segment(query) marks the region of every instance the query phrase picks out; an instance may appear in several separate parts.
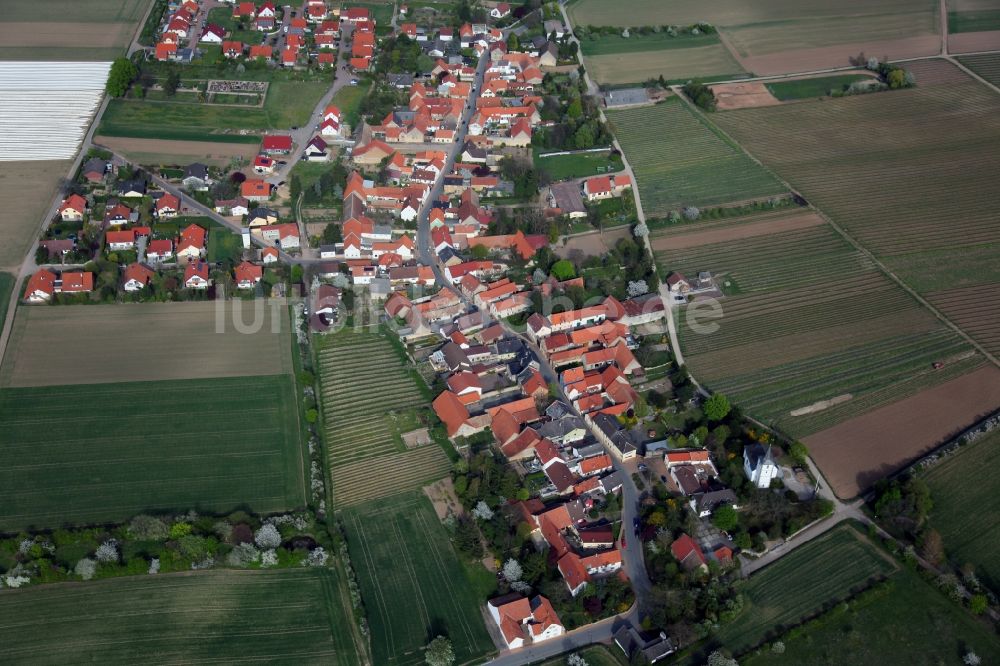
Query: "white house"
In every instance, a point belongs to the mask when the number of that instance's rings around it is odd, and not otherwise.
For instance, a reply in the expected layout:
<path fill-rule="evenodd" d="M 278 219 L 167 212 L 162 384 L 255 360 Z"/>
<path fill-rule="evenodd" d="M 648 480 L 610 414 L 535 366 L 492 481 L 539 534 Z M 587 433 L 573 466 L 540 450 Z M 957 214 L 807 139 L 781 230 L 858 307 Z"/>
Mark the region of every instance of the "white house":
<path fill-rule="evenodd" d="M 766 448 L 759 444 L 744 447 L 743 457 L 744 461 L 744 471 L 747 478 L 759 488 L 769 488 L 772 480 L 781 478 L 781 471 L 773 459 L 770 446 Z"/>

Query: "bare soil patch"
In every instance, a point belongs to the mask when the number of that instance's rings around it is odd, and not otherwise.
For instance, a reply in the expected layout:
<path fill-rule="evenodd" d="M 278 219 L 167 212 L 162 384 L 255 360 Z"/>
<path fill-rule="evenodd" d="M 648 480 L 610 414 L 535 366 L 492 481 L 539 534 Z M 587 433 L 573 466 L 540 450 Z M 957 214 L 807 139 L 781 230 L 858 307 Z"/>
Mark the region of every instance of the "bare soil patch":
<path fill-rule="evenodd" d="M 936 35 L 925 35 L 894 40 L 855 43 L 824 47 L 790 50 L 769 54 L 741 57 L 741 64 L 747 71 L 751 71 L 759 76 L 808 71 L 848 65 L 848 57 L 863 51 L 870 54 L 874 53 L 894 59 L 934 55 L 940 51 L 940 38 Z"/>
<path fill-rule="evenodd" d="M 128 44 L 134 31 L 134 23 L 71 23 L 49 22 L 11 22 L 0 24 L 0 42 L 6 47 L 34 47 L 39 46 L 105 48 L 123 47 Z"/>
<path fill-rule="evenodd" d="M 94 142 L 142 164 L 153 165 L 184 165 L 196 161 L 212 165 L 225 166 L 233 158 L 238 157 L 252 160 L 259 148 L 254 144 L 249 144 L 218 142 L 184 141 L 119 137 L 96 136 Z"/>
<path fill-rule="evenodd" d="M 431 439 L 427 428 L 420 429 L 405 433 L 402 434 L 402 438 L 405 445 L 408 449 L 414 448 L 431 443 Z"/>
<path fill-rule="evenodd" d="M 423 492 L 430 499 L 439 520 L 444 520 L 450 515 L 458 516 L 462 514 L 464 510 L 455 493 L 452 479 L 449 477 L 446 478 L 424 487 Z"/>
<path fill-rule="evenodd" d="M 570 237 L 565 244 L 556 247 L 554 252 L 561 257 L 569 257 L 575 254 L 581 253 L 586 256 L 606 254 L 620 239 L 630 237 L 631 233 L 628 226 L 607 230 L 608 231 L 579 234 Z"/>
<path fill-rule="evenodd" d="M 1000 31 L 986 31 L 982 32 L 974 32 L 951 34 L 948 37 L 948 49 L 949 53 L 968 53 L 984 51 L 1000 50 Z"/>
<path fill-rule="evenodd" d="M 3 211 L 0 215 L 0 268 L 15 273 L 34 242 L 45 212 L 51 204 L 60 180 L 68 171 L 71 161 L 67 160 L 45 161 L 0 162 L 0 199 L 3 203 Z"/>
<path fill-rule="evenodd" d="M 722 84 L 710 86 L 716 97 L 718 110 L 728 110 L 744 108 L 750 108 L 780 104 L 779 100 L 775 98 L 763 83 L 757 82 L 738 83 Z"/>
<path fill-rule="evenodd" d="M 881 478 L 903 467 L 982 417 L 1000 407 L 1000 370 L 993 366 L 986 366 L 974 372 L 838 425 L 805 439 L 816 462 L 838 496 L 844 498 L 855 496 Z"/>
<path fill-rule="evenodd" d="M 0 371 L 0 387 L 18 387 L 284 374 L 291 371 L 288 311 L 284 306 L 267 307 L 262 301 L 206 302 L 63 306 L 20 306 Z M 246 323 L 246 333 L 238 332 L 233 322 L 234 316 Z M 260 306 L 259 327 L 253 327 L 255 304 Z"/>
<path fill-rule="evenodd" d="M 759 221 L 721 229 L 698 231 L 685 235 L 656 238 L 650 242 L 653 252 L 682 249 L 768 235 L 823 225 L 825 221 L 813 212 L 806 212 L 792 216 Z"/>
<path fill-rule="evenodd" d="M 790 411 L 791 416 L 798 416 L 810 414 L 818 412 L 848 401 L 853 398 L 852 394 L 845 394 L 826 400 L 819 401 L 807 406 Z"/>

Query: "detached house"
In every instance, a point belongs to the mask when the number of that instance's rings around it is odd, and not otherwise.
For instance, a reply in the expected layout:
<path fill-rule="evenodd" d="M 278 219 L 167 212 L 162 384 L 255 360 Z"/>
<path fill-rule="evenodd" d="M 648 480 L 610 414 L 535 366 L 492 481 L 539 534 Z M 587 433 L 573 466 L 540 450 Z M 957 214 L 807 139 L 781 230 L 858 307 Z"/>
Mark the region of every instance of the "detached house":
<path fill-rule="evenodd" d="M 59 214 L 62 221 L 71 222 L 82 221 L 87 210 L 87 202 L 85 198 L 77 194 L 71 194 L 68 198 L 64 199 L 59 208 Z"/>
<path fill-rule="evenodd" d="M 56 275 L 50 271 L 42 269 L 32 275 L 27 282 L 24 294 L 24 300 L 30 303 L 41 303 L 50 301 L 55 291 Z"/>
<path fill-rule="evenodd" d="M 135 248 L 135 232 L 131 229 L 118 231 L 108 231 L 106 234 L 106 242 L 109 250 L 116 251 L 131 250 Z"/>
<path fill-rule="evenodd" d="M 185 267 L 184 284 L 186 288 L 202 290 L 207 289 L 209 285 L 209 266 L 207 262 L 199 260 L 190 263 Z"/>
<path fill-rule="evenodd" d="M 246 261 L 244 261 L 234 269 L 235 284 L 238 289 L 253 289 L 262 279 L 262 267 Z"/>
<path fill-rule="evenodd" d="M 588 201 L 597 201 L 621 196 L 626 190 L 631 189 L 631 181 L 627 175 L 622 174 L 611 176 L 601 176 L 587 179 L 584 183 L 583 190 L 583 194 Z"/>
<path fill-rule="evenodd" d="M 146 249 L 146 260 L 153 262 L 161 262 L 173 257 L 173 243 L 168 239 L 157 239 L 150 241 Z"/>
<path fill-rule="evenodd" d="M 157 201 L 155 205 L 155 213 L 157 218 L 169 218 L 177 216 L 180 206 L 180 202 L 178 197 L 165 192 Z"/>
<path fill-rule="evenodd" d="M 265 181 L 258 179 L 248 179 L 241 184 L 241 195 L 250 202 L 259 202 L 266 201 L 270 198 L 271 192 L 271 185 Z"/>
<path fill-rule="evenodd" d="M 177 257 L 191 259 L 199 258 L 204 255 L 206 248 L 206 239 L 207 233 L 205 229 L 195 224 L 191 224 L 180 232 L 176 253 Z"/>
<path fill-rule="evenodd" d="M 488 608 L 491 617 L 497 625 L 508 648 L 515 649 L 531 643 L 540 642 L 563 635 L 565 629 L 551 604 L 547 598 L 539 595 L 529 600 L 514 593 L 488 601 Z"/>
<path fill-rule="evenodd" d="M 146 287 L 154 274 L 153 270 L 139 263 L 133 263 L 128 266 L 124 273 L 124 278 L 123 287 L 125 291 L 130 292 L 140 291 Z"/>

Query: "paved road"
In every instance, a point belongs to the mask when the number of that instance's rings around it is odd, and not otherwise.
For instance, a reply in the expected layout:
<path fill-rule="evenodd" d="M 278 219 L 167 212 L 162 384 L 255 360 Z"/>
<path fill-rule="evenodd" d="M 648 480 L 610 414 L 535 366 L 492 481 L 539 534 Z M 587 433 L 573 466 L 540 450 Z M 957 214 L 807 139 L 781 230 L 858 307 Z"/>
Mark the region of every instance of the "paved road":
<path fill-rule="evenodd" d="M 513 650 L 504 650 L 496 658 L 486 663 L 490 666 L 519 666 L 533 663 L 556 656 L 563 653 L 579 650 L 595 643 L 606 643 L 611 641 L 614 631 L 627 620 L 635 622 L 634 608 L 624 615 L 610 617 L 599 622 L 587 625 L 554 639 Z"/>

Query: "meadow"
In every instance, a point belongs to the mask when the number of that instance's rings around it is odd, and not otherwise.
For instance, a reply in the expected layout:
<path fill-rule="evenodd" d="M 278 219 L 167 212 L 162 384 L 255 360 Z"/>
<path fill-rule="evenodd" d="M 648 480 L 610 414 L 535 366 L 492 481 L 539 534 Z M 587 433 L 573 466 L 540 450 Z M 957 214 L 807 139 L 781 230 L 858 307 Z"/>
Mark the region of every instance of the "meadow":
<path fill-rule="evenodd" d="M 110 579 L 79 584 L 68 583 L 7 590 L 0 596 L 0 613 L 5 619 L 0 631 L 6 663 L 58 664 L 91 662 L 120 663 L 318 662 L 344 666 L 354 666 L 360 662 L 347 627 L 350 617 L 336 600 L 337 573 L 330 569 L 302 569 L 298 570 L 217 571 Z"/>
<path fill-rule="evenodd" d="M 930 526 L 942 534 L 947 558 L 958 567 L 970 563 L 975 565 L 978 578 L 995 590 L 1000 589 L 1000 562 L 992 555 L 1000 545 L 1000 528 L 995 521 L 981 522 L 981 516 L 996 515 L 1000 509 L 1000 499 L 990 475 L 982 475 L 983 470 L 993 470 L 993 465 L 1000 464 L 1000 431 L 982 436 L 961 448 L 954 454 L 933 466 L 923 476 L 931 490 L 933 505 L 929 519 Z M 974 478 L 979 478 L 980 482 L 968 482 Z"/>
<path fill-rule="evenodd" d="M 422 493 L 413 492 L 347 509 L 342 512 L 352 562 L 357 572 L 371 630 L 374 663 L 389 666 L 414 666 L 424 663 L 422 649 L 435 635 L 445 635 L 453 642 L 457 664 L 469 663 L 494 650 L 479 609 L 483 601 L 466 581 L 462 566 L 450 544 L 447 533 L 437 517 L 428 499 Z M 392 479 L 391 475 L 381 474 L 382 479 Z"/>
<path fill-rule="evenodd" d="M 338 507 L 355 504 L 423 486 L 446 475 L 450 467 L 448 458 L 440 447 L 432 443 L 407 449 L 401 435 L 425 426 L 429 405 L 428 390 L 415 370 L 406 366 L 398 351 L 387 338 L 381 335 L 342 331 L 322 339 L 318 354 L 318 368 L 321 381 L 321 402 L 331 474 L 333 498 Z"/>
<path fill-rule="evenodd" d="M 745 600 L 743 612 L 733 621 L 723 626 L 713 638 L 735 653 L 742 653 L 783 632 L 783 628 L 790 627 L 851 596 L 874 581 L 892 575 L 898 568 L 891 559 L 873 546 L 856 530 L 846 524 L 841 524 L 820 537 L 798 548 L 750 577 L 742 589 Z"/>
<path fill-rule="evenodd" d="M 687 206 L 708 206 L 767 197 L 784 193 L 784 186 L 719 134 L 678 98 L 674 97 L 654 106 L 607 112 L 608 119 L 636 175 L 643 208 L 646 214 L 664 216 L 670 211 Z"/>
<path fill-rule="evenodd" d="M 691 304 L 682 316 L 679 327 L 685 358 L 694 375 L 713 389 L 727 393 L 754 416 L 798 438 L 943 381 L 984 363 L 981 357 L 881 273 L 861 253 L 813 213 L 792 209 L 724 220 L 675 225 L 654 233 L 651 239 L 655 257 L 665 275 L 673 270 L 692 277 L 701 271 L 711 271 L 727 296 L 720 301 L 722 314 L 713 333 L 701 334 L 689 323 L 701 306 Z M 807 409 L 821 401 L 845 396 L 850 398 L 824 409 Z M 954 359 L 944 370 L 934 371 L 930 365 L 937 359 Z M 793 417 L 793 410 L 808 410 Z"/>
<path fill-rule="evenodd" d="M 988 626 L 971 616 L 965 609 L 946 598 L 912 571 L 901 569 L 890 577 L 886 586 L 840 607 L 782 639 L 786 649 L 780 655 L 766 649 L 740 659 L 744 666 L 798 665 L 837 666 L 844 663 L 844 655 L 850 655 L 850 663 L 862 666 L 880 666 L 888 664 L 932 665 L 942 663 L 960 663 L 967 652 L 974 651 L 985 664 L 996 663 L 1000 658 L 1000 642 Z"/>
<path fill-rule="evenodd" d="M 292 509 L 306 504 L 296 393 L 290 376 L 258 376 L 204 380 L 164 381 L 6 389 L 0 392 L 0 429 L 5 433 L 1 448 L 6 463 L 0 475 L 0 529 L 5 531 L 72 524 L 120 522 L 144 511 L 177 511 L 186 509 L 222 513 L 245 507 L 260 514 Z"/>
<path fill-rule="evenodd" d="M 116 99 L 110 103 L 102 119 L 98 132 L 103 135 L 158 139 L 253 142 L 259 141 L 259 134 L 272 129 L 287 129 L 307 123 L 314 108 L 330 86 L 327 82 L 275 81 L 270 84 L 263 108 L 244 108 L 181 102 L 162 102 L 127 99 Z M 250 131 L 250 135 L 239 134 L 241 130 Z"/>
<path fill-rule="evenodd" d="M 953 34 L 960 33 L 1000 30 L 1000 8 L 994 0 L 947 0 L 948 16 L 948 31 Z"/>
<path fill-rule="evenodd" d="M 0 387 L 15 387 L 143 381 L 153 377 L 160 379 L 190 379 L 256 375 L 289 374 L 291 370 L 288 315 L 286 308 L 265 306 L 262 302 L 200 302 L 62 306 L 24 306 L 19 308 L 0 372 Z M 242 333 L 235 328 L 234 320 L 251 326 L 255 320 L 261 323 L 258 329 Z"/>
<path fill-rule="evenodd" d="M 770 82 L 766 84 L 767 89 L 779 100 L 784 101 L 820 97 L 829 95 L 833 91 L 842 92 L 853 83 L 872 79 L 872 77 L 862 74 L 845 74 L 783 81 Z"/>
<path fill-rule="evenodd" d="M 547 172 L 553 181 L 563 180 L 619 172 L 623 167 L 621 157 L 617 153 L 605 152 L 579 153 L 564 155 L 545 156 L 538 148 L 533 147 L 533 159 L 536 167 Z"/>

